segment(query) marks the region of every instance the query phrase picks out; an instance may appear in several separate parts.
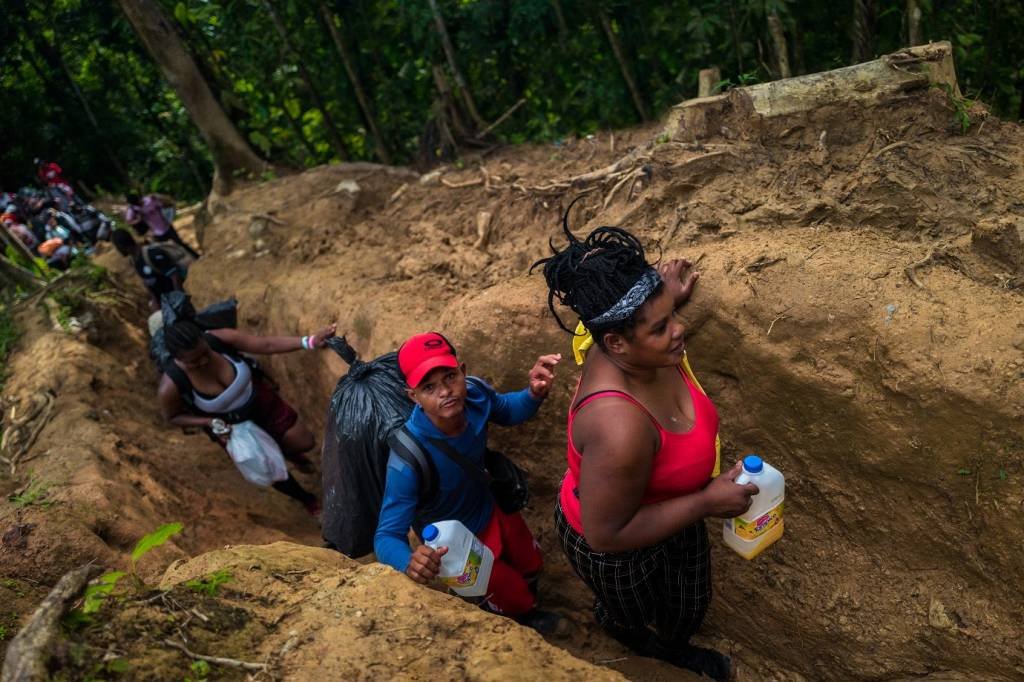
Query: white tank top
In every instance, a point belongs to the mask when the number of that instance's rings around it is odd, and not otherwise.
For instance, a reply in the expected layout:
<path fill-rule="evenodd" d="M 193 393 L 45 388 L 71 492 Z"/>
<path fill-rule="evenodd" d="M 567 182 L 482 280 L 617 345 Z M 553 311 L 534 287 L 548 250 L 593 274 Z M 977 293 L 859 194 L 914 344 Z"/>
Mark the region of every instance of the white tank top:
<path fill-rule="evenodd" d="M 231 412 L 239 409 L 246 405 L 251 398 L 253 392 L 251 371 L 248 365 L 243 361 L 236 361 L 227 355 L 221 355 L 235 367 L 235 377 L 231 384 L 218 395 L 212 398 L 204 397 L 193 389 L 193 396 L 196 407 L 208 414 L 217 414 Z"/>

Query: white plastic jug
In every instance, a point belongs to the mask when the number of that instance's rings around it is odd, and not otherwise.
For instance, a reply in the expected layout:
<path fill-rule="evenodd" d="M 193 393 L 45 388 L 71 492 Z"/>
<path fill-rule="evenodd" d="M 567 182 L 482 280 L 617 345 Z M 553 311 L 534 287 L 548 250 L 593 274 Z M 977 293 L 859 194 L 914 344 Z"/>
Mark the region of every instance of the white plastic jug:
<path fill-rule="evenodd" d="M 485 545 L 458 520 L 446 520 L 427 525 L 423 530 L 422 536 L 425 544 L 435 549 L 448 546 L 448 551 L 442 558 L 438 579 L 457 594 L 468 597 L 486 596 L 493 563 L 493 552 Z"/>
<path fill-rule="evenodd" d="M 759 493 L 753 496 L 751 507 L 743 515 L 724 521 L 723 536 L 726 545 L 748 560 L 752 559 L 782 536 L 784 528 L 783 515 L 785 483 L 783 475 L 756 455 L 751 454 L 743 458 L 743 470 L 736 480 L 737 484 L 753 483 L 759 487 Z"/>

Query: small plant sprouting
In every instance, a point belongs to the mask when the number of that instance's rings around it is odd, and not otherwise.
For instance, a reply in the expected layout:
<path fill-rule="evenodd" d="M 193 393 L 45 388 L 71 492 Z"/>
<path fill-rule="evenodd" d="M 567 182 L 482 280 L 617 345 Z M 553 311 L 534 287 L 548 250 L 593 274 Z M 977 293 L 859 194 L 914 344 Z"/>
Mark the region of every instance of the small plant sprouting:
<path fill-rule="evenodd" d="M 80 610 L 83 615 L 89 615 L 97 612 L 105 602 L 107 596 L 112 592 L 120 578 L 126 574 L 122 571 L 114 571 L 103 574 L 94 584 L 90 584 L 86 589 Z"/>
<path fill-rule="evenodd" d="M 18 508 L 22 508 L 35 505 L 43 508 L 47 508 L 55 504 L 55 501 L 46 498 L 47 492 L 52 484 L 41 481 L 34 481 L 30 480 L 29 484 L 22 492 L 8 496 L 8 501 Z"/>
<path fill-rule="evenodd" d="M 190 580 L 184 583 L 187 587 L 195 592 L 211 597 L 215 597 L 219 590 L 220 586 L 232 580 L 233 576 L 230 570 L 226 569 L 221 569 L 213 573 L 198 579 Z"/>
<path fill-rule="evenodd" d="M 972 120 L 970 114 L 970 110 L 974 101 L 957 94 L 949 83 L 938 83 L 932 85 L 941 89 L 946 93 L 948 101 L 953 109 L 954 120 L 960 129 L 961 134 L 966 134 L 969 130 L 972 124 Z"/>
<path fill-rule="evenodd" d="M 131 554 L 130 572 L 118 571 L 111 571 L 104 574 L 87 587 L 81 605 L 69 613 L 66 623 L 72 627 L 90 622 L 93 614 L 99 611 L 116 588 L 121 578 L 129 574 L 132 578 L 136 589 L 141 591 L 146 586 L 136 573 L 137 563 L 145 554 L 162 545 L 183 529 L 183 523 L 175 522 L 164 525 L 139 540 Z"/>
<path fill-rule="evenodd" d="M 741 87 L 755 84 L 760 82 L 760 78 L 756 70 L 738 74 L 736 82 L 730 78 L 726 78 L 717 82 L 712 88 L 712 94 L 717 94 L 737 87 Z"/>
<path fill-rule="evenodd" d="M 6 641 L 10 635 L 13 635 L 18 628 L 18 614 L 12 611 L 0 616 L 0 642 Z"/>
<path fill-rule="evenodd" d="M 205 682 L 208 678 L 210 671 L 210 667 L 208 662 L 203 660 L 194 660 L 190 666 L 190 674 L 185 677 L 185 682 Z"/>
<path fill-rule="evenodd" d="M 182 522 L 173 522 L 162 526 L 155 531 L 145 536 L 139 540 L 132 552 L 131 557 L 131 570 L 134 575 L 135 567 L 139 559 L 152 550 L 164 544 L 172 537 L 180 532 L 183 528 Z"/>

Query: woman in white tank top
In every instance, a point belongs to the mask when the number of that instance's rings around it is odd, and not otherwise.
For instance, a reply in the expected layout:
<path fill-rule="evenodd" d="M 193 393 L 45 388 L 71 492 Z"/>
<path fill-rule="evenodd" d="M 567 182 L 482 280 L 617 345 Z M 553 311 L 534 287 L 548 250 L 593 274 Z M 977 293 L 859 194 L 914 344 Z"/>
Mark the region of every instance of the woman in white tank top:
<path fill-rule="evenodd" d="M 249 335 L 234 329 L 202 330 L 193 320 L 181 320 L 164 327 L 164 341 L 174 360 L 161 379 L 158 396 L 163 417 L 172 424 L 183 427 L 196 426 L 203 428 L 222 445 L 226 445 L 231 423 L 252 420 L 277 442 L 286 458 L 308 473 L 316 470 L 306 455 L 315 445 L 313 434 L 300 422 L 294 409 L 282 399 L 273 385 L 247 362 L 240 354 L 275 354 L 323 348 L 335 332 L 336 326 L 332 325 L 310 336 L 292 337 Z M 311 513 L 319 514 L 319 507 L 315 496 L 305 490 L 289 475 L 288 480 L 273 484 L 275 488 L 302 502 Z M 213 436 L 214 421 L 221 432 Z"/>

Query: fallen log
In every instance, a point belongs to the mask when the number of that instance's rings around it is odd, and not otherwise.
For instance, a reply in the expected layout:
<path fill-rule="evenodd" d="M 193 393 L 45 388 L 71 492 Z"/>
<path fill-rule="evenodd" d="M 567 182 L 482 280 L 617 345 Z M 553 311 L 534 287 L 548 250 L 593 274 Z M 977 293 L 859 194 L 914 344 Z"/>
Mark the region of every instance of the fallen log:
<path fill-rule="evenodd" d="M 102 571 L 98 566 L 87 564 L 65 574 L 38 607 L 25 626 L 13 639 L 7 649 L 1 678 L 2 682 L 32 682 L 48 680 L 47 662 L 49 647 L 58 627 L 60 620 L 67 608 L 79 595 L 90 579 Z"/>
<path fill-rule="evenodd" d="M 675 140 L 693 140 L 718 134 L 724 116 L 731 112 L 751 113 L 767 118 L 796 114 L 838 104 L 872 104 L 898 97 L 909 91 L 938 85 L 947 86 L 953 97 L 961 96 L 956 79 L 951 44 L 946 41 L 908 48 L 872 61 L 834 70 L 737 88 L 716 96 L 688 100 L 674 107 L 668 115 L 662 137 Z"/>

